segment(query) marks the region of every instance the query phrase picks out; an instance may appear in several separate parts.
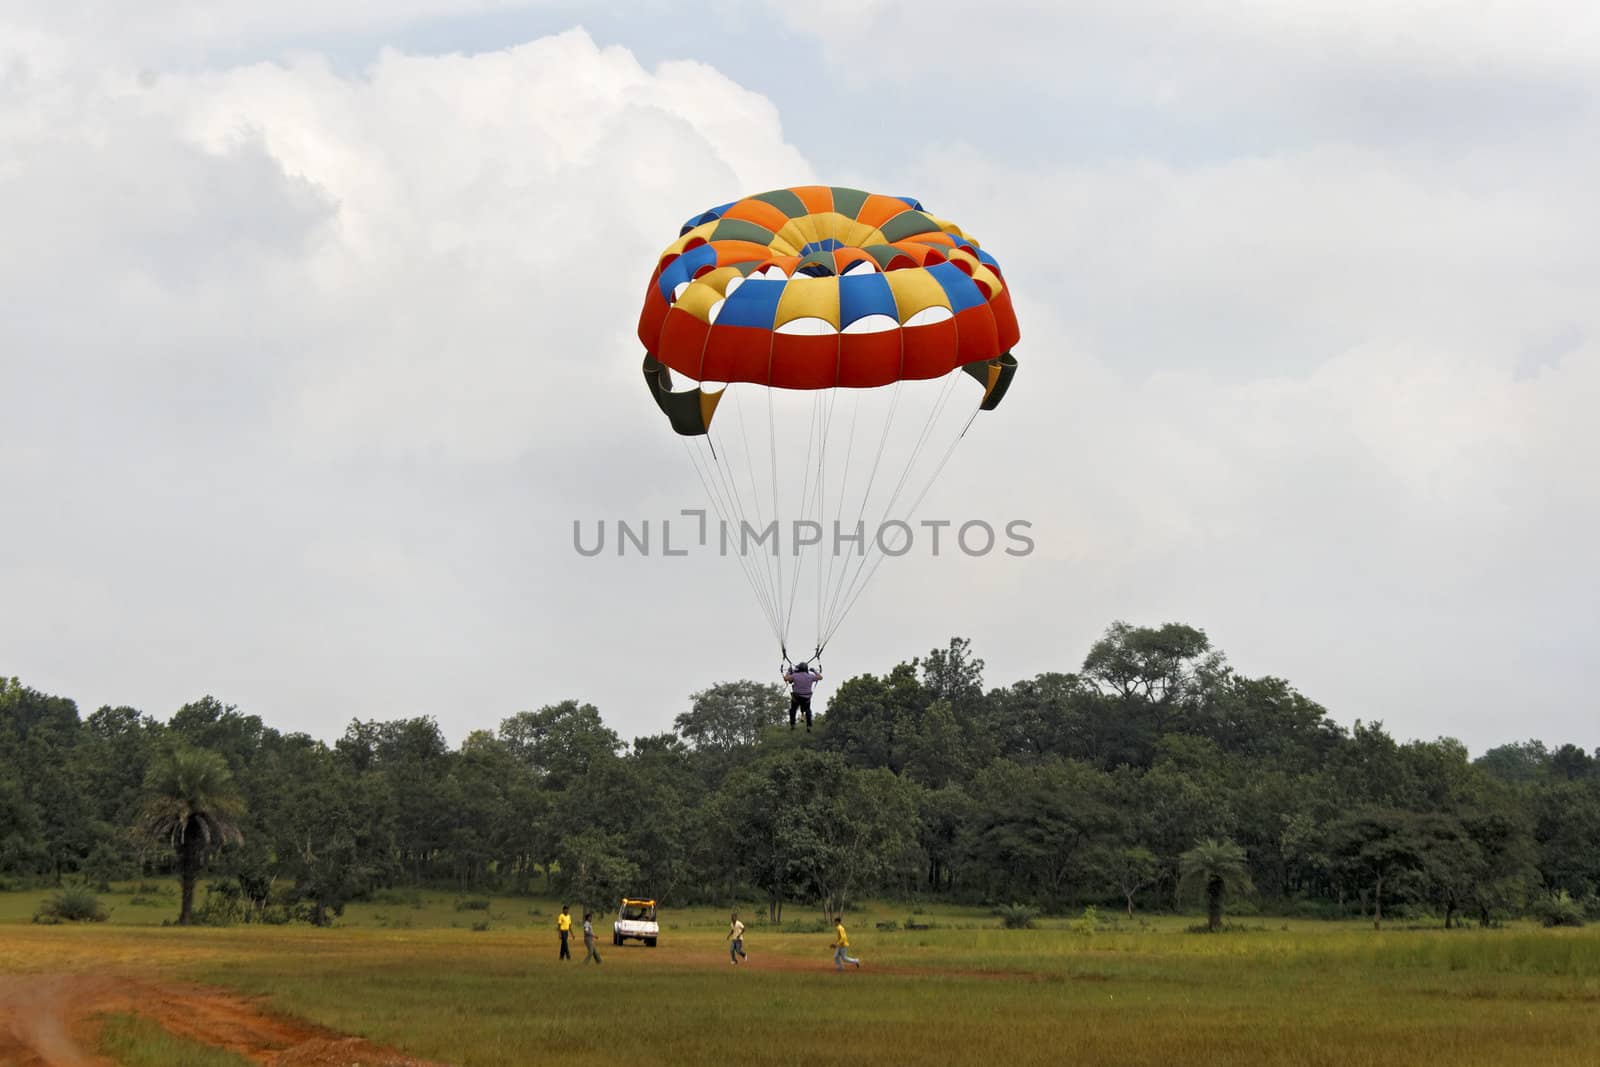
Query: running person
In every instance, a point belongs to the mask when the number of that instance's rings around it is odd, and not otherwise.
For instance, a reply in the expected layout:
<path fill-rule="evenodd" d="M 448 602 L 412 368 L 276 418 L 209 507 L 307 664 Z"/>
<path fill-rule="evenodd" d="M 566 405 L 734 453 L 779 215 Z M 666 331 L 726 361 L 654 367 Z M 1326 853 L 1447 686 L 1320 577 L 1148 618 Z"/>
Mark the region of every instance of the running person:
<path fill-rule="evenodd" d="M 861 962 L 858 958 L 848 956 L 849 943 L 847 933 L 842 921 L 842 916 L 837 916 L 834 921 L 836 942 L 832 946 L 835 950 L 834 960 L 837 970 L 842 970 L 845 963 L 851 963 L 859 969 Z"/>
<path fill-rule="evenodd" d="M 791 687 L 791 700 L 789 711 L 791 731 L 795 728 L 797 711 L 803 709 L 807 731 L 810 732 L 812 727 L 812 715 L 811 700 L 815 683 L 823 680 L 819 664 L 817 671 L 810 670 L 807 662 L 802 662 L 793 669 L 784 672 L 783 677 Z"/>
<path fill-rule="evenodd" d="M 731 961 L 735 966 L 743 959 L 748 959 L 743 947 L 743 936 L 746 926 L 738 919 L 738 913 L 734 912 L 731 916 L 728 938 L 730 942 L 730 955 Z"/>

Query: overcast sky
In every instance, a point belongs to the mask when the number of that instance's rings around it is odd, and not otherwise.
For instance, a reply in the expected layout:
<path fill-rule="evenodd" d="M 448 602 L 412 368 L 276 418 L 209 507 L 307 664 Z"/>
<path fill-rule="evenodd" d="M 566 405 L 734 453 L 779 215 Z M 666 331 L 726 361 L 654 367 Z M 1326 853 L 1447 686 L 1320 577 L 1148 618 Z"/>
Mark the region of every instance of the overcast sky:
<path fill-rule="evenodd" d="M 746 193 L 813 181 L 915 196 L 980 239 L 1006 268 L 1022 330 L 1016 386 L 956 454 L 922 507 L 928 516 L 1032 521 L 1037 550 L 1025 558 L 912 554 L 885 567 L 828 650 L 833 677 L 882 670 L 960 635 L 971 637 L 992 686 L 1076 666 L 1110 621 L 1199 625 L 1244 673 L 1284 676 L 1343 723 L 1379 719 L 1400 737 L 1458 736 L 1475 751 L 1516 738 L 1600 745 L 1592 670 L 1600 640 L 1600 196 L 1600 8 L 1583 0 L 1036 3 L 848 0 L 636 5 L 600 16 L 580 4 L 449 0 L 0 1 L 0 673 L 93 707 L 128 703 L 160 717 L 208 692 L 281 728 L 335 738 L 349 720 L 434 714 L 451 738 L 567 696 L 592 701 L 625 737 L 667 730 L 690 692 L 722 679 L 772 676 L 777 652 L 735 563 L 715 558 L 580 558 L 571 523 L 671 515 L 704 502 L 700 481 L 639 383 L 638 306 L 656 257 L 689 215 Z"/>

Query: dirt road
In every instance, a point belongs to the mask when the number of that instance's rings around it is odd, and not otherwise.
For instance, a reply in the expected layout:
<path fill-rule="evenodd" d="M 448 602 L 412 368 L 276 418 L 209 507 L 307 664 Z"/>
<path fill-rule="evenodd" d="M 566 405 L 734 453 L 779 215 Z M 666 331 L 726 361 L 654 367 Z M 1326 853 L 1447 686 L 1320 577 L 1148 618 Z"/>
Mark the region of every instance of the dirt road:
<path fill-rule="evenodd" d="M 98 1016 L 108 1013 L 134 1013 L 153 1021 L 175 1035 L 234 1052 L 256 1064 L 285 1067 L 438 1067 L 375 1044 L 266 1011 L 258 1002 L 208 987 L 98 974 L 0 975 L 0 1063 L 8 1067 L 116 1067 L 94 1051 Z"/>

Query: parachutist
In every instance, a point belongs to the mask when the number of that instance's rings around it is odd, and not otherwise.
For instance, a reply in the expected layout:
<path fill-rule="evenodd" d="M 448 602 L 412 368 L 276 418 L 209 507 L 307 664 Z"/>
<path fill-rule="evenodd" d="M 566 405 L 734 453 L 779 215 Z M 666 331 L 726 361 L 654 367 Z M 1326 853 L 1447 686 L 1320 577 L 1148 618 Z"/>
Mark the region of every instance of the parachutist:
<path fill-rule="evenodd" d="M 814 685 L 822 679 L 819 663 L 817 671 L 811 670 L 807 662 L 802 662 L 791 670 L 784 670 L 783 677 L 791 687 L 791 701 L 789 710 L 790 726 L 791 730 L 795 730 L 797 712 L 803 708 L 807 733 L 812 730 L 812 716 L 811 701 Z"/>

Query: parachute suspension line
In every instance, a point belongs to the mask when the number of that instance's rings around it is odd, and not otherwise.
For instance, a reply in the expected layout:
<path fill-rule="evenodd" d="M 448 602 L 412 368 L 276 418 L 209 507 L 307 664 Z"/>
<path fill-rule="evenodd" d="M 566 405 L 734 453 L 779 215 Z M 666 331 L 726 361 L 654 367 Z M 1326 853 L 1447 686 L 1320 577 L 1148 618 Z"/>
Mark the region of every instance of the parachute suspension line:
<path fill-rule="evenodd" d="M 950 444 L 907 511 L 907 522 L 913 516 L 971 426 L 981 408 L 981 399 L 979 405 L 965 423 L 961 432 Z M 871 579 L 872 574 L 868 574 L 866 581 L 854 593 L 844 608 L 831 623 L 830 627 L 819 641 L 819 653 L 846 618 Z M 880 554 L 873 567 L 873 574 L 886 557 Z"/>
<path fill-rule="evenodd" d="M 816 495 L 816 512 L 819 525 L 825 513 L 826 494 L 825 490 L 827 447 L 831 437 L 833 418 L 839 390 L 835 387 L 829 391 L 827 414 L 822 434 L 822 452 L 819 462 L 819 472 Z M 822 608 L 824 591 L 822 559 L 824 541 L 819 540 L 823 536 L 820 532 L 815 566 L 817 581 L 815 634 L 820 644 L 823 623 Z"/>
<path fill-rule="evenodd" d="M 756 481 L 754 455 L 750 446 L 747 424 L 744 416 L 741 394 L 735 397 L 746 466 L 754 507 L 754 512 L 758 520 L 766 514 Z M 782 617 L 781 588 L 773 572 L 774 562 L 770 557 L 764 565 L 765 581 L 774 609 L 774 624 L 780 644 L 786 645 L 781 624 Z M 742 529 L 739 548 L 742 555 L 745 547 Z M 771 395 L 770 387 L 767 391 L 770 406 Z M 776 501 L 774 500 L 774 514 L 776 522 Z M 769 407 L 769 430 L 771 429 Z"/>
<path fill-rule="evenodd" d="M 783 623 L 781 640 L 786 649 L 788 616 L 784 609 L 784 594 L 785 590 L 783 570 L 782 528 L 777 460 L 776 417 L 774 411 L 773 388 L 765 389 L 767 399 L 769 438 L 769 454 L 771 474 L 771 488 L 775 529 L 775 560 L 777 573 L 776 586 L 778 613 Z"/>
<path fill-rule="evenodd" d="M 714 472 L 726 481 L 726 474 L 722 467 L 713 444 L 707 436 L 705 443 L 711 457 L 704 465 L 693 447 L 685 440 L 685 448 L 705 492 L 717 514 L 720 525 L 719 531 L 725 530 L 734 511 L 725 486 L 719 485 L 717 477 L 708 477 L 707 467 L 714 468 Z M 747 561 L 741 555 L 739 561 L 745 579 L 773 630 L 775 638 L 779 636 L 774 614 L 764 590 L 760 585 Z"/>
<path fill-rule="evenodd" d="M 725 522 L 729 519 L 736 520 L 741 530 L 745 522 L 743 503 L 739 497 L 737 484 L 726 464 L 719 460 L 712 465 L 712 470 L 719 476 L 722 505 L 726 515 Z M 759 570 L 739 553 L 739 562 L 756 592 L 757 599 L 767 616 L 776 638 L 778 634 L 775 610 L 771 603 L 770 593 L 760 579 Z M 708 435 L 708 447 L 715 458 L 716 450 Z"/>
<path fill-rule="evenodd" d="M 957 376 L 954 372 L 947 375 L 938 397 L 930 412 L 914 445 L 910 456 L 879 518 L 879 530 L 889 519 L 929 440 L 934 427 L 948 405 Z M 882 548 L 875 540 L 874 545 L 882 555 Z M 909 512 L 906 519 L 900 521 L 909 521 Z"/>
<path fill-rule="evenodd" d="M 739 522 L 737 550 L 741 565 L 747 567 L 754 576 L 758 586 L 758 597 L 769 617 L 775 637 L 782 643 L 781 627 L 771 584 L 770 568 L 764 570 L 757 562 L 746 559 L 743 549 L 745 545 L 744 530 L 749 527 L 747 512 L 738 484 L 737 471 L 733 469 L 734 463 L 733 455 L 738 451 L 724 448 L 722 453 L 728 457 L 726 464 L 717 464 L 717 471 L 722 477 L 725 497 L 731 501 Z M 739 401 L 740 391 L 735 391 L 736 407 L 740 411 L 742 428 L 742 405 Z M 753 470 L 751 474 L 751 493 L 756 493 Z M 758 493 L 754 502 L 759 507 Z"/>
<path fill-rule="evenodd" d="M 796 512 L 796 526 L 806 521 L 812 486 L 812 456 L 819 451 L 818 433 L 820 424 L 821 392 L 813 392 L 813 409 L 810 420 L 808 440 L 804 471 Z M 788 612 L 784 620 L 784 634 L 786 640 L 798 596 L 798 587 L 804 563 L 797 540 L 793 549 L 795 557 L 794 569 L 789 589 Z"/>
<path fill-rule="evenodd" d="M 692 446 L 685 442 L 686 451 L 707 495 L 711 500 L 713 508 L 716 512 L 721 528 L 725 529 L 730 516 L 731 506 L 725 502 L 723 493 L 719 491 L 715 477 L 708 477 L 701 460 Z M 776 628 L 773 624 L 772 614 L 766 603 L 763 592 L 747 567 L 740 565 L 745 579 L 776 637 Z"/>
<path fill-rule="evenodd" d="M 704 466 L 692 447 L 686 443 L 686 450 L 707 495 L 711 500 L 719 521 L 719 531 L 725 530 L 733 511 L 732 503 L 727 500 L 725 489 L 719 486 L 715 477 L 708 477 L 705 466 L 713 467 L 716 473 L 721 473 L 721 465 L 716 459 L 715 449 L 708 440 L 706 446 L 712 457 Z M 761 589 L 747 566 L 741 561 L 741 569 L 747 582 L 770 625 L 772 621 L 771 612 L 766 603 Z"/>
<path fill-rule="evenodd" d="M 841 576 L 840 585 L 830 605 L 829 624 L 824 632 L 831 633 L 836 627 L 834 611 L 839 605 L 851 603 L 859 588 L 864 588 L 863 577 L 871 571 L 875 572 L 877 564 L 883 558 L 884 552 L 880 542 L 884 527 L 939 418 L 953 393 L 953 387 L 958 371 L 945 376 L 938 395 L 918 435 L 893 491 L 879 516 L 876 533 L 870 546 L 864 548 L 852 573 L 847 569 L 846 574 Z M 878 554 L 877 560 L 868 564 L 875 550 Z"/>
<path fill-rule="evenodd" d="M 840 479 L 838 502 L 835 512 L 836 520 L 844 515 L 844 505 L 853 451 L 852 447 L 861 408 L 860 392 L 856 392 L 852 412 L 849 435 L 846 443 L 844 469 Z M 827 589 L 832 589 L 834 568 L 838 558 L 836 541 L 833 547 L 835 551 L 830 551 L 827 575 L 824 583 Z M 824 612 L 823 597 L 819 591 L 818 604 L 818 629 L 819 641 L 823 630 Z"/>
<path fill-rule="evenodd" d="M 879 536 L 866 551 L 844 590 L 839 617 L 830 617 L 830 624 L 825 632 L 830 635 L 869 583 L 887 554 L 881 542 L 881 534 L 919 461 L 937 423 L 955 392 L 953 386 L 958 373 L 952 373 L 946 377 L 939 394 L 919 434 L 907 463 L 878 521 Z M 923 489 L 924 495 L 943 466 L 942 460 Z M 909 510 L 905 518 L 895 520 L 908 523 L 912 514 Z M 877 557 L 869 560 L 875 550 Z"/>
<path fill-rule="evenodd" d="M 954 392 L 952 387 L 957 375 L 953 373 L 946 378 L 939 396 L 924 425 L 905 468 L 879 519 L 879 533 L 887 522 L 931 435 L 932 429 L 947 406 Z M 844 605 L 838 620 L 831 619 L 827 634 L 831 634 L 868 584 L 887 555 L 879 539 L 875 539 L 866 556 L 875 550 L 878 554 L 869 566 L 864 556 L 844 595 Z M 928 479 L 916 501 L 900 521 L 908 523 L 913 514 L 947 460 L 956 443 L 962 438 L 958 435 Z"/>
<path fill-rule="evenodd" d="M 822 557 L 827 543 L 824 523 L 826 498 L 825 491 L 827 456 L 831 439 L 833 415 L 837 400 L 838 386 L 829 388 L 826 398 L 819 394 L 816 398 L 815 413 L 818 445 L 815 478 L 811 478 L 809 455 L 807 476 L 811 483 L 806 498 L 813 525 L 817 526 L 817 540 L 809 553 L 817 579 L 816 621 L 813 635 L 820 635 L 822 627 L 822 598 L 824 593 Z M 802 556 L 795 576 L 792 597 L 798 598 L 799 568 L 805 562 Z M 800 549 L 796 538 L 797 554 Z"/>
<path fill-rule="evenodd" d="M 867 504 L 888 441 L 903 389 L 904 380 L 897 380 L 894 385 L 887 417 L 885 423 L 862 496 L 856 526 L 864 535 L 864 527 L 863 522 Z M 843 566 L 840 582 L 840 587 L 835 589 L 829 603 L 828 618 L 832 617 L 846 575 L 850 574 L 850 565 L 847 561 Z M 861 553 L 864 560 L 865 551 Z"/>

